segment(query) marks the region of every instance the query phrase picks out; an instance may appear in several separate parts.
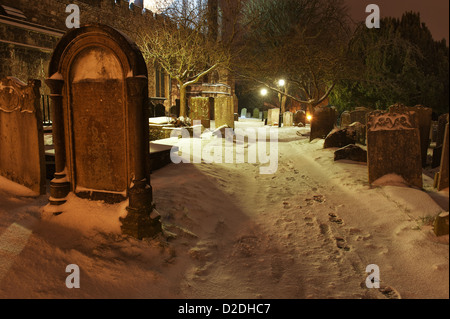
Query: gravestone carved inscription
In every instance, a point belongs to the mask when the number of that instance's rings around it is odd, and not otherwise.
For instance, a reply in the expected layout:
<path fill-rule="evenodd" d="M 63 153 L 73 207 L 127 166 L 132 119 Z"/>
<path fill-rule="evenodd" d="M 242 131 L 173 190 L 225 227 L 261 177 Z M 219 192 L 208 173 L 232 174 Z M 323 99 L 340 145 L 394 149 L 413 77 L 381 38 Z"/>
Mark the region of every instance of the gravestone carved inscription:
<path fill-rule="evenodd" d="M 390 174 L 396 174 L 402 176 L 404 180 L 412 186 L 420 188 L 423 186 L 419 129 L 417 128 L 416 123 L 415 114 L 410 112 L 398 113 L 388 113 L 376 111 L 368 114 L 367 131 L 367 141 L 369 184 L 384 176 Z"/>
<path fill-rule="evenodd" d="M 49 69 L 49 78 L 45 81 L 50 86 L 53 110 L 53 138 L 55 146 L 55 160 L 56 172 L 51 184 L 51 205 L 62 205 L 70 191 L 80 197 L 114 203 L 129 199 L 128 216 L 122 220 L 122 229 L 124 233 L 139 238 L 151 236 L 160 230 L 159 216 L 150 217 L 154 207 L 150 182 L 150 175 L 146 162 L 149 155 L 148 98 L 148 87 L 147 70 L 143 57 L 136 45 L 123 34 L 113 28 L 101 25 L 89 25 L 69 32 L 61 39 L 54 51 Z"/>
<path fill-rule="evenodd" d="M 29 80 L 27 85 L 16 78 L 9 77 L 0 81 L 0 175 L 29 188 L 37 194 L 45 194 L 46 190 L 46 180 L 45 165 L 44 144 L 42 118 L 40 107 L 40 97 L 39 88 L 41 84 L 39 80 Z"/>

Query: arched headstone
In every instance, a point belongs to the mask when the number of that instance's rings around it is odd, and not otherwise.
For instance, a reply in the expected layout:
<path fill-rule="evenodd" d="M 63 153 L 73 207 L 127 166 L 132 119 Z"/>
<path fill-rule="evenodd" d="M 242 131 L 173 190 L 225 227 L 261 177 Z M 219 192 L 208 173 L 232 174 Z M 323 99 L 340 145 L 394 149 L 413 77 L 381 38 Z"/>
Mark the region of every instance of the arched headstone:
<path fill-rule="evenodd" d="M 149 150 L 148 115 L 148 84 L 146 64 L 137 46 L 122 33 L 110 27 L 102 25 L 90 25 L 68 32 L 60 41 L 54 51 L 49 68 L 49 77 L 46 81 L 50 88 L 53 106 L 53 127 L 56 173 L 51 185 L 51 204 L 57 205 L 65 202 L 68 193 L 72 192 L 80 197 L 111 202 L 120 202 L 129 198 L 128 217 L 122 220 L 124 233 L 140 238 L 149 236 L 159 224 L 159 219 L 150 220 L 150 214 L 153 210 L 150 176 L 146 163 Z"/>

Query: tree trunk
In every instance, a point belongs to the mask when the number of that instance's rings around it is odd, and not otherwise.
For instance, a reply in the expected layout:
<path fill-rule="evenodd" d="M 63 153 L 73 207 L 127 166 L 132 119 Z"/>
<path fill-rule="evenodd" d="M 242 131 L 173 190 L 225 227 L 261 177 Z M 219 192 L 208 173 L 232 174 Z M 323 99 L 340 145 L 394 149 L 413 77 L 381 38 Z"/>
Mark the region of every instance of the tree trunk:
<path fill-rule="evenodd" d="M 187 118 L 186 99 L 186 86 L 182 84 L 180 84 L 180 117 L 182 117 Z"/>

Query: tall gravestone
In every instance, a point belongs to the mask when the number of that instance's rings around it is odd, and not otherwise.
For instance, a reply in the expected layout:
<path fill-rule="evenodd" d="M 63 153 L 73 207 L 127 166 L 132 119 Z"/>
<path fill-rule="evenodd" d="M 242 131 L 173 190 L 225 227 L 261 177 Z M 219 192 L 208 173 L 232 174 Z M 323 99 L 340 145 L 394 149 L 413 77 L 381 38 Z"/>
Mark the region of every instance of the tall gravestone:
<path fill-rule="evenodd" d="M 340 121 L 340 127 L 343 128 L 344 128 L 352 124 L 351 115 L 349 111 L 345 111 L 341 114 Z"/>
<path fill-rule="evenodd" d="M 439 174 L 438 185 L 438 191 L 440 191 L 444 189 L 449 187 L 449 125 L 447 122 L 446 127 L 445 134 L 442 153 L 441 165 Z"/>
<path fill-rule="evenodd" d="M 445 128 L 449 121 L 449 113 L 439 116 L 437 126 L 436 136 L 435 141 L 436 144 L 434 149 L 433 150 L 432 168 L 435 168 L 440 166 L 441 164 L 443 145 L 445 134 Z"/>
<path fill-rule="evenodd" d="M 277 126 L 279 125 L 280 115 L 280 109 L 278 108 L 272 108 L 274 109 L 269 109 L 268 114 L 268 125 L 271 126 Z"/>
<path fill-rule="evenodd" d="M 241 111 L 241 118 L 246 118 L 247 114 L 247 109 L 245 108 L 244 107 Z"/>
<path fill-rule="evenodd" d="M 260 112 L 258 108 L 255 108 L 253 111 L 253 118 L 255 119 L 259 119 L 259 116 Z"/>
<path fill-rule="evenodd" d="M 408 112 L 398 113 L 389 113 L 378 111 L 368 114 L 367 131 L 367 140 L 369 183 L 372 183 L 378 179 L 388 174 L 396 174 L 402 176 L 404 180 L 413 186 L 420 188 L 423 186 L 420 143 L 420 134 L 415 122 L 415 113 Z"/>
<path fill-rule="evenodd" d="M 210 99 L 207 97 L 191 97 L 189 102 L 190 106 L 190 114 L 189 116 L 192 121 L 201 121 L 201 124 L 206 128 L 210 128 Z"/>
<path fill-rule="evenodd" d="M 297 126 L 301 124 L 304 125 L 306 124 L 306 114 L 303 110 L 299 110 L 295 113 L 294 118 L 294 125 Z"/>
<path fill-rule="evenodd" d="M 50 201 L 51 205 L 60 205 L 64 203 L 69 192 L 74 192 L 79 197 L 110 202 L 119 202 L 129 199 L 127 216 L 121 219 L 123 233 L 139 238 L 152 236 L 161 230 L 159 217 L 154 209 L 150 176 L 146 163 L 149 152 L 148 108 L 146 108 L 148 96 L 148 84 L 146 64 L 137 46 L 122 33 L 110 27 L 102 25 L 89 25 L 68 32 L 60 41 L 54 51 L 49 68 L 49 77 L 46 82 L 50 88 L 53 110 L 53 132 L 56 172 L 50 186 L 51 196 Z"/>
<path fill-rule="evenodd" d="M 357 122 L 362 123 L 360 124 L 366 125 L 367 121 L 367 113 L 368 115 L 371 111 L 370 109 L 363 107 L 357 107 L 355 110 L 350 112 L 350 119 L 351 123 L 350 124 Z"/>
<path fill-rule="evenodd" d="M 285 112 L 283 115 L 283 126 L 286 127 L 292 127 L 293 125 L 293 113 L 289 112 Z"/>
<path fill-rule="evenodd" d="M 418 127 L 420 134 L 420 141 L 422 162 L 422 166 L 425 167 L 427 163 L 427 159 L 428 149 L 430 145 L 430 135 L 432 119 L 432 109 L 421 106 L 409 107 L 405 106 L 401 104 L 395 104 L 389 108 L 389 111 L 394 113 L 403 112 L 407 112 L 407 111 L 416 113 L 415 119 L 416 127 Z"/>
<path fill-rule="evenodd" d="M 314 114 L 311 121 L 311 126 L 310 141 L 311 141 L 317 138 L 324 139 L 334 128 L 336 124 L 337 118 L 337 114 L 335 108 L 325 107 L 316 107 L 314 110 Z"/>
<path fill-rule="evenodd" d="M 215 127 L 218 128 L 222 126 L 226 125 L 230 128 L 234 128 L 234 111 L 233 98 L 228 96 L 221 96 L 216 98 L 214 102 L 215 112 Z"/>
<path fill-rule="evenodd" d="M 0 175 L 29 188 L 37 194 L 45 194 L 46 190 L 46 180 L 44 146 L 43 129 L 42 117 L 40 107 L 40 97 L 39 88 L 41 84 L 39 80 L 29 80 L 27 85 L 14 77 L 10 77 L 0 81 Z"/>

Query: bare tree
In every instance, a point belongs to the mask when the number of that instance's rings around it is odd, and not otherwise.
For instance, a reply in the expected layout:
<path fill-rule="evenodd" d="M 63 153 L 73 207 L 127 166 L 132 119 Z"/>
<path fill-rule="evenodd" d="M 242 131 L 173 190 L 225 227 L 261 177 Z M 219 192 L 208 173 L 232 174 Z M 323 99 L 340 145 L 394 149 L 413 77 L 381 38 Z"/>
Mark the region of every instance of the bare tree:
<path fill-rule="evenodd" d="M 351 35 L 349 22 L 345 7 L 340 0 L 248 0 L 243 16 L 243 21 L 246 31 L 243 38 L 241 59 L 238 66 L 241 74 L 244 78 L 253 80 L 284 96 L 313 107 L 325 101 L 338 81 L 344 77 L 348 76 L 349 68 L 346 52 Z M 289 85 L 289 89 L 275 85 L 282 77 Z"/>
<path fill-rule="evenodd" d="M 163 21 L 156 27 L 151 29 L 143 30 L 140 35 L 139 45 L 144 57 L 149 64 L 159 64 L 172 79 L 177 81 L 180 91 L 180 116 L 185 118 L 187 114 L 186 105 L 186 91 L 189 86 L 198 82 L 206 75 L 219 68 L 227 68 L 230 60 L 230 52 L 222 42 L 218 40 L 216 23 L 212 19 L 218 19 L 213 10 L 217 10 L 217 1 L 189 1 L 185 0 L 171 1 L 164 0 L 160 3 L 159 18 Z M 211 9 L 211 5 L 216 6 Z"/>

